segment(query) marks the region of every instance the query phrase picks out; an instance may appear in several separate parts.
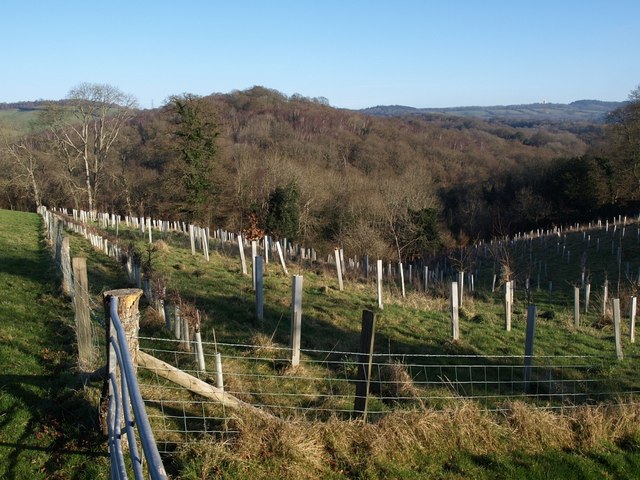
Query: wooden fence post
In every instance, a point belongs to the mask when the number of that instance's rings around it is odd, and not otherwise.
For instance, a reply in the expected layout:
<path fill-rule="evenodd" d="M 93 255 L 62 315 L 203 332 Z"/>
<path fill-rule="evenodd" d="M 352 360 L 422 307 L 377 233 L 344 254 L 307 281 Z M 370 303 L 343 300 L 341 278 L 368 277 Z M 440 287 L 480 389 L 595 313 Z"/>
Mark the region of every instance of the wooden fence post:
<path fill-rule="evenodd" d="M 292 278 L 292 291 L 291 314 L 291 329 L 290 333 L 291 363 L 293 367 L 298 366 L 300 361 L 301 326 L 302 308 L 302 298 L 303 276 L 299 275 L 294 275 Z"/>
<path fill-rule="evenodd" d="M 61 267 L 63 280 L 62 281 L 62 291 L 65 296 L 70 297 L 72 288 L 72 269 L 70 255 L 69 237 L 62 237 L 61 252 Z"/>
<path fill-rule="evenodd" d="M 121 289 L 106 291 L 103 294 L 103 299 L 105 311 L 105 318 L 110 318 L 109 311 L 109 306 L 112 298 L 118 297 L 118 315 L 124 331 L 127 344 L 126 347 L 128 349 L 134 370 L 137 369 L 138 341 L 139 319 L 139 300 L 143 294 L 142 290 L 135 288 L 129 289 Z M 109 339 L 111 334 L 110 326 L 109 322 L 104 322 L 107 329 L 107 339 Z"/>
<path fill-rule="evenodd" d="M 114 374 L 119 389 L 121 384 L 120 379 L 121 372 L 117 365 L 117 357 L 115 351 L 111 346 L 110 338 L 117 335 L 112 330 L 110 308 L 112 299 L 117 298 L 118 302 L 117 313 L 124 332 L 126 345 L 119 345 L 122 350 L 127 349 L 130 357 L 134 373 L 137 371 L 139 346 L 138 342 L 139 314 L 138 306 L 139 300 L 142 295 L 142 290 L 133 288 L 104 291 L 103 296 L 103 301 L 105 316 L 105 326 L 107 350 L 107 373 L 103 385 L 101 403 L 101 412 L 107 412 L 108 398 L 113 394 L 110 375 Z M 106 424 L 103 418 L 103 428 L 106 428 Z M 121 423 L 124 417 L 121 411 Z M 124 442 L 127 437 L 123 437 Z"/>
<path fill-rule="evenodd" d="M 531 376 L 531 372 L 533 356 L 534 341 L 535 331 L 535 327 L 537 312 L 535 305 L 529 305 L 528 309 L 526 330 L 525 345 L 524 372 L 524 389 L 525 393 L 529 391 Z"/>
<path fill-rule="evenodd" d="M 376 318 L 373 312 L 368 310 L 364 310 L 362 316 L 362 325 L 360 347 L 359 370 L 359 377 L 356 386 L 356 393 L 354 405 L 354 415 L 366 421 L 368 396 L 373 359 L 374 342 Z"/>
<path fill-rule="evenodd" d="M 80 368 L 84 370 L 91 369 L 95 357 L 92 327 L 90 317 L 90 303 L 88 285 L 86 258 L 78 257 L 74 257 L 72 261 L 74 288 L 74 295 L 73 299 L 75 308 L 75 320 L 78 351 L 78 359 Z"/>

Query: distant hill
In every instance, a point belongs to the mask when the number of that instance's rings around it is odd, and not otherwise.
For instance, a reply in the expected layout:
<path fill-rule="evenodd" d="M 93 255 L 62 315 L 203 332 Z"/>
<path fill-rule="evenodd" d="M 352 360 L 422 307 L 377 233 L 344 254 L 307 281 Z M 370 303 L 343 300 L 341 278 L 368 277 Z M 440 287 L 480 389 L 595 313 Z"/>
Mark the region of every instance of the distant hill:
<path fill-rule="evenodd" d="M 438 114 L 480 118 L 486 120 L 499 120 L 508 122 L 519 121 L 575 121 L 604 122 L 608 113 L 622 106 L 625 102 L 610 102 L 594 100 L 579 100 L 569 104 L 551 103 L 540 103 L 517 105 L 495 106 L 477 106 L 442 108 L 417 108 L 397 105 L 372 107 L 359 110 L 361 113 L 383 117 L 413 115 Z"/>

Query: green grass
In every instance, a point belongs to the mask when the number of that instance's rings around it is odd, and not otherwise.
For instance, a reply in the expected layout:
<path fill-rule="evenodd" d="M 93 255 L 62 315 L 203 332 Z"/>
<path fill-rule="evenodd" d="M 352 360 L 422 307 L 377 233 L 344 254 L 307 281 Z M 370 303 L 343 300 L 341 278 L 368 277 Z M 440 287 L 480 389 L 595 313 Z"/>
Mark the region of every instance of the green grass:
<path fill-rule="evenodd" d="M 533 437 L 540 444 L 531 451 L 516 425 L 503 429 L 503 421 L 486 413 L 479 421 L 496 422 L 490 429 L 467 436 L 457 430 L 465 427 L 462 418 L 452 423 L 440 442 L 432 445 L 416 432 L 408 432 L 411 446 L 394 452 L 395 444 L 389 441 L 386 454 L 374 453 L 389 435 L 382 431 L 369 437 L 370 429 L 383 429 L 382 419 L 367 425 L 348 423 L 334 425 L 345 440 L 323 438 L 304 452 L 306 437 L 313 438 L 319 427 L 311 422 L 301 427 L 304 433 L 296 435 L 294 426 L 247 426 L 233 443 L 220 443 L 203 437 L 201 446 L 189 445 L 170 461 L 171 470 L 185 478 L 444 478 L 634 478 L 640 458 L 636 434 L 602 432 L 600 441 L 584 444 L 577 440 L 546 444 L 555 434 L 552 426 Z M 618 273 L 610 251 L 595 252 L 595 242 L 586 248 L 579 233 L 567 235 L 566 244 L 573 252 L 569 262 L 559 256 L 552 241 L 517 244 L 511 253 L 519 288 L 523 285 L 528 272 L 534 272 L 539 262 L 547 265 L 540 292 L 534 288 L 526 295 L 520 291 L 514 309 L 512 332 L 503 331 L 501 291 L 487 292 L 493 270 L 491 258 L 476 257 L 473 267 L 479 270 L 478 291 L 474 296 L 468 295 L 461 313 L 461 340 L 450 341 L 448 303 L 443 298 L 412 292 L 403 300 L 396 285 L 385 286 L 385 309 L 378 313 L 377 352 L 479 355 L 479 360 L 489 365 L 498 361 L 492 355 L 523 355 L 527 301 L 534 300 L 543 316 L 538 317 L 535 354 L 539 356 L 556 355 L 614 356 L 612 328 L 594 308 L 582 318 L 580 327 L 573 326 L 571 286 L 580 280 L 582 250 L 587 252 L 587 269 L 593 285 Z M 202 332 L 204 340 L 221 342 L 252 343 L 259 333 L 282 346 L 288 345 L 290 282 L 273 260 L 265 269 L 265 321 L 254 320 L 254 297 L 250 276 L 242 276 L 235 246 L 212 252 L 209 264 L 200 254 L 192 257 L 185 235 L 159 235 L 154 231 L 154 239 L 161 238 L 170 245 L 150 252 L 152 268 L 166 279 L 169 290 L 175 290 L 205 313 Z M 364 308 L 376 308 L 374 284 L 357 280 L 347 282 L 345 291 L 340 293 L 333 272 L 319 265 L 301 266 L 290 266 L 290 273 L 304 274 L 303 324 L 302 348 L 351 351 L 358 349 L 361 313 Z M 623 327 L 625 360 L 601 366 L 602 387 L 623 383 L 624 389 L 636 385 L 638 347 L 628 341 L 628 325 Z M 94 293 L 126 283 L 112 261 L 95 270 Z M 126 229 L 120 229 L 120 242 L 135 244 L 140 251 L 146 251 L 146 237 Z M 639 255 L 636 236 L 627 234 L 623 243 L 623 262 Z M 80 240 L 74 237 L 72 247 L 94 258 L 89 264 L 103 262 Z M 283 377 L 277 385 L 294 392 L 300 385 Z M 583 428 L 579 419 L 574 421 L 572 437 L 581 438 Z M 544 283 L 551 278 L 556 286 L 550 302 Z M 226 369 L 248 367 L 242 359 L 224 364 Z M 620 296 L 631 290 L 631 282 L 621 282 Z M 445 414 L 459 402 L 438 405 Z M 267 363 L 250 366 L 258 373 L 269 367 Z M 168 336 L 157 327 L 145 333 Z M 565 417 L 560 414 L 550 422 L 553 427 Z M 372 398 L 373 406 L 387 408 Z M 434 421 L 434 433 L 443 427 Z M 617 282 L 610 295 L 618 294 Z M 569 377 L 578 373 L 562 372 Z M 279 441 L 288 447 L 277 447 Z M 180 399 L 190 398 L 187 392 Z"/>
<path fill-rule="evenodd" d="M 97 408 L 90 400 L 91 392 L 85 390 L 75 369 L 74 334 L 72 325 L 73 313 L 68 302 L 62 300 L 49 252 L 42 239 L 41 222 L 37 215 L 0 210 L 0 364 L 2 368 L 0 375 L 0 479 L 105 478 L 109 475 L 105 441 L 97 434 Z"/>
<path fill-rule="evenodd" d="M 590 387 L 600 400 L 613 400 L 617 392 L 632 390 L 637 379 L 636 366 L 640 345 L 629 342 L 627 320 L 622 326 L 625 361 L 616 361 L 612 322 L 603 322 L 595 300 L 588 315 L 581 313 L 581 326 L 574 326 L 571 287 L 580 277 L 582 233 L 568 234 L 566 245 L 574 252 L 572 261 L 568 263 L 557 255 L 555 242 L 538 240 L 527 250 L 525 244 L 517 244 L 511 254 L 519 289 L 513 310 L 512 331 L 504 331 L 502 291 L 489 292 L 493 259 L 480 256 L 473 260 L 479 272 L 478 291 L 475 295 L 466 294 L 461 314 L 460 340 L 453 342 L 450 337 L 448 302 L 433 291 L 428 295 L 411 291 L 404 300 L 395 284 L 385 283 L 385 309 L 377 312 L 375 286 L 370 282 L 355 280 L 347 281 L 345 291 L 340 292 L 334 272 L 320 265 L 290 266 L 290 273 L 304 273 L 302 348 L 354 352 L 359 348 L 362 309 L 373 309 L 378 315 L 375 352 L 401 355 L 422 354 L 443 355 L 429 359 L 429 363 L 453 365 L 435 373 L 465 382 L 468 371 L 457 369 L 454 365 L 470 363 L 465 355 L 478 356 L 473 362 L 487 367 L 485 374 L 488 383 L 512 379 L 522 381 L 522 368 L 516 368 L 524 352 L 527 297 L 522 291 L 526 273 L 541 261 L 546 265 L 547 277 L 543 276 L 541 282 L 553 277 L 555 286 L 550 303 L 546 291 L 530 290 L 528 299 L 537 303 L 539 315 L 536 326 L 534 378 L 546 375 L 563 380 L 565 389 Z M 207 263 L 201 254 L 191 255 L 186 236 L 178 234 L 160 235 L 154 231 L 154 238 L 163 238 L 170 247 L 151 251 L 152 268 L 165 278 L 168 290 L 177 290 L 185 300 L 192 302 L 205 314 L 202 331 L 203 340 L 217 342 L 251 344 L 257 333 L 272 338 L 275 345 L 287 346 L 289 341 L 290 279 L 283 275 L 278 264 L 272 260 L 265 272 L 265 321 L 254 321 L 254 296 L 250 276 L 243 276 L 235 245 L 212 251 L 211 262 Z M 587 271 L 594 285 L 592 298 L 597 299 L 596 284 L 612 269 L 610 251 L 592 252 L 584 244 L 588 254 Z M 565 355 L 596 357 L 591 368 L 572 369 L 561 367 Z M 120 229 L 121 241 L 134 243 L 140 252 L 149 248 L 139 232 Z M 625 255 L 629 258 L 640 252 L 635 232 L 626 236 L 623 244 Z M 410 374 L 414 381 L 424 380 L 425 373 L 418 369 Z M 386 410 L 390 408 L 374 400 L 372 406 Z M 591 249 L 595 250 L 595 233 L 592 233 Z M 258 364 L 254 373 L 263 373 Z M 542 405 L 550 400 L 542 395 Z M 607 396 L 599 392 L 613 392 Z M 149 259 L 148 250 L 143 257 Z"/>

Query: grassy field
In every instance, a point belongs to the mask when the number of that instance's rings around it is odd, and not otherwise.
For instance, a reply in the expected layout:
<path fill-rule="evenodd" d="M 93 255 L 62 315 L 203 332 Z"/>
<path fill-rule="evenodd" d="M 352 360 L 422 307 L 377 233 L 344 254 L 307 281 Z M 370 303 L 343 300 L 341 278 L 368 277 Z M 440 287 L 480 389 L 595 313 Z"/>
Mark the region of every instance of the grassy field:
<path fill-rule="evenodd" d="M 479 403 L 457 400 L 435 410 L 398 411 L 367 424 L 330 418 L 320 423 L 302 419 L 261 423 L 252 418 L 236 418 L 230 427 L 239 433 L 226 443 L 203 438 L 195 445 L 184 447 L 171 457 L 172 467 L 185 478 L 520 478 L 635 478 L 640 459 L 638 455 L 638 407 L 628 400 L 610 397 L 615 407 L 585 406 L 554 414 L 519 402 L 505 402 L 500 413 L 486 412 Z M 598 282 L 618 276 L 617 256 L 610 251 L 613 232 L 602 232 L 601 250 L 596 251 L 595 234 L 588 246 L 581 233 L 569 234 L 559 247 L 553 241 L 517 245 L 512 252 L 511 266 L 520 286 L 540 268 L 541 282 L 554 281 L 551 300 L 545 288 L 519 292 L 514 311 L 512 332 L 503 331 L 502 291 L 486 291 L 494 268 L 490 259 L 478 259 L 476 265 L 485 288 L 467 297 L 461 313 L 461 340 L 451 342 L 447 299 L 411 291 L 404 300 L 397 286 L 388 283 L 384 290 L 385 308 L 377 314 L 376 352 L 466 355 L 523 355 L 527 303 L 535 300 L 539 308 L 535 355 L 615 356 L 611 322 L 598 313 L 596 286 Z M 273 261 L 265 269 L 265 321 L 254 320 L 254 295 L 250 276 L 243 276 L 234 245 L 215 250 L 208 264 L 200 254 L 192 257 L 186 237 L 178 234 L 162 235 L 151 249 L 139 233 L 120 229 L 120 242 L 133 244 L 170 289 L 196 305 L 205 315 L 202 332 L 205 340 L 223 342 L 250 343 L 266 337 L 271 345 L 287 346 L 289 333 L 290 280 Z M 370 282 L 352 279 L 341 293 L 330 266 L 290 264 L 290 273 L 304 274 L 303 327 L 302 347 L 353 352 L 358 350 L 361 310 L 376 307 L 375 286 Z M 581 318 L 581 326 L 574 326 L 571 289 L 579 281 L 583 263 L 594 286 L 592 310 Z M 626 322 L 623 329 L 625 361 L 612 366 L 608 378 L 634 382 L 639 347 L 629 342 Z M 635 231 L 623 239 L 623 261 L 634 262 L 638 246 Z M 632 282 L 623 280 L 611 286 L 611 295 L 632 293 Z M 585 264 L 576 253 L 584 240 L 589 259 Z M 574 263 L 557 251 L 574 248 Z M 151 333 L 162 336 L 167 334 L 150 323 Z"/>
<path fill-rule="evenodd" d="M 555 413 L 515 401 L 506 402 L 498 412 L 487 411 L 480 402 L 460 399 L 437 408 L 388 409 L 388 413 L 367 423 L 331 417 L 318 422 L 302 418 L 264 419 L 236 414 L 227 426 L 236 433 L 223 442 L 211 435 L 202 435 L 196 443 L 182 445 L 164 460 L 173 478 L 434 478 L 451 479 L 636 478 L 640 462 L 640 409 L 632 400 L 619 398 L 607 406 L 585 406 Z M 93 415 L 95 394 L 77 382 L 69 306 L 59 298 L 47 253 L 37 235 L 39 220 L 33 215 L 0 212 L 0 241 L 2 248 L 2 318 L 24 318 L 18 327 L 3 321 L 0 355 L 10 378 L 2 383 L 2 418 L 1 448 L 7 449 L 0 476 L 11 478 L 99 478 L 107 472 L 103 445 L 94 433 L 92 422 L 78 424 L 78 410 Z M 265 269 L 265 321 L 255 322 L 251 276 L 243 276 L 234 247 L 214 251 L 208 264 L 201 255 L 192 256 L 184 235 L 166 235 L 150 249 L 138 233 L 120 229 L 120 242 L 135 244 L 156 273 L 162 275 L 168 289 L 194 304 L 204 313 L 203 339 L 224 342 L 252 343 L 265 338 L 273 345 L 287 346 L 289 331 L 290 280 L 273 261 Z M 379 312 L 376 351 L 397 353 L 500 354 L 522 355 L 527 297 L 521 293 L 514 308 L 513 331 L 503 332 L 501 292 L 481 291 L 467 298 L 461 313 L 461 340 L 450 340 L 447 300 L 413 291 L 403 300 L 396 285 L 386 285 L 384 310 Z M 541 269 L 557 286 L 550 302 L 546 291 L 528 293 L 547 314 L 539 319 L 535 354 L 615 355 L 611 327 L 594 308 L 577 328 L 573 324 L 570 288 L 579 278 L 581 267 L 556 254 L 557 245 L 542 244 L 514 251 L 513 264 L 520 272 Z M 334 272 L 320 265 L 289 265 L 290 273 L 304 273 L 303 348 L 351 351 L 358 349 L 361 311 L 376 305 L 374 284 L 361 280 L 348 280 L 344 293 L 339 291 Z M 88 257 L 89 280 L 97 305 L 99 292 L 128 285 L 119 264 L 93 251 L 85 240 L 72 235 L 72 254 Z M 601 275 L 614 276 L 609 245 L 607 256 L 589 252 L 589 273 L 595 286 Z M 637 347 L 624 340 L 625 358 L 610 375 L 628 379 L 636 369 Z M 148 312 L 143 314 L 143 334 L 167 336 Z M 489 283 L 494 266 L 484 258 L 478 266 L 480 285 Z M 635 236 L 625 239 L 623 261 L 634 262 Z M 579 251 L 580 240 L 577 233 L 567 238 L 566 245 Z M 31 328 L 35 331 L 27 342 L 14 340 Z M 519 272 L 518 283 L 523 284 L 525 275 Z"/>
<path fill-rule="evenodd" d="M 75 367 L 76 361 L 74 347 L 73 314 L 70 304 L 61 297 L 49 252 L 42 239 L 40 219 L 37 215 L 0 210 L 0 364 L 2 368 L 0 375 L 0 478 L 13 479 L 27 479 L 108 478 L 108 461 L 105 442 L 97 433 L 97 410 L 89 392 L 85 390 Z"/>

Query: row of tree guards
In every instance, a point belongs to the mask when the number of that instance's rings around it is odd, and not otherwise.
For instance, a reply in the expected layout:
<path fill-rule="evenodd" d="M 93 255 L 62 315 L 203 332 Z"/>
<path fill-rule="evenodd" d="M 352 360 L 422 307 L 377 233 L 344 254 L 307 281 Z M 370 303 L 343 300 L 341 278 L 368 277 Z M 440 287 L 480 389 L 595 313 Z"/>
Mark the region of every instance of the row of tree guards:
<path fill-rule="evenodd" d="M 173 310 L 173 325 L 171 325 L 171 311 L 168 301 L 162 298 L 154 300 L 152 291 L 148 282 L 141 279 L 139 264 L 132 263 L 132 258 L 127 256 L 127 271 L 131 280 L 142 286 L 149 303 L 155 302 L 156 309 L 163 314 L 167 329 L 174 332 L 175 338 L 183 340 L 182 346 L 187 351 L 191 351 L 191 343 L 195 344 L 196 362 L 200 371 L 205 372 L 206 368 L 199 328 L 199 312 L 196 311 L 196 321 L 189 322 L 184 318 L 180 303 L 175 303 Z M 375 328 L 375 314 L 368 310 L 363 312 L 359 377 L 356 387 L 356 397 L 354 408 L 356 415 L 366 417 L 366 409 L 373 355 L 373 343 Z M 299 365 L 302 316 L 302 293 L 303 277 L 295 274 L 292 279 L 290 357 L 292 367 Z M 459 308 L 463 305 L 465 272 L 457 272 L 457 281 L 450 282 L 451 322 L 452 340 L 458 340 L 460 335 L 459 322 Z M 256 293 L 256 319 L 263 320 L 263 257 L 258 254 L 258 241 L 251 241 L 253 287 Z M 534 341 L 536 314 L 535 304 L 528 307 L 524 360 L 525 368 L 525 387 L 529 383 Z M 80 225 L 73 222 L 71 227 L 89 239 L 94 247 L 114 256 L 120 255 L 121 251 L 116 244 L 91 233 Z M 514 300 L 515 280 L 504 282 L 505 328 L 508 332 L 511 328 L 511 311 Z M 208 231 L 186 224 L 183 229 L 188 231 L 192 242 L 192 254 L 196 247 L 206 249 Z M 619 359 L 623 358 L 620 333 L 620 299 L 612 299 L 615 335 L 616 353 Z M 377 260 L 376 265 L 378 308 L 383 309 L 382 290 L 384 269 L 382 260 Z M 344 263 L 343 249 L 336 249 L 334 255 L 339 287 L 343 291 L 342 267 Z M 218 351 L 215 355 L 216 386 L 220 391 L 224 390 L 221 358 Z M 630 321 L 631 343 L 634 339 L 636 308 L 637 302 L 636 297 L 632 297 L 630 303 Z M 243 236 L 238 234 L 235 238 L 238 243 L 243 273 L 247 275 Z M 575 325 L 579 327 L 580 301 L 580 289 L 575 286 Z M 590 283 L 585 283 L 582 288 L 585 292 L 584 311 L 588 311 L 589 305 Z M 279 241 L 275 243 L 283 271 L 287 272 Z M 466 274 L 470 291 L 474 289 L 474 274 Z M 264 242 L 264 254 L 268 258 L 269 244 L 266 236 Z M 427 265 L 424 276 L 426 290 L 430 276 Z M 607 285 L 605 281 L 603 309 L 607 306 Z M 404 279 L 402 262 L 399 266 L 400 278 Z M 145 222 L 148 232 L 152 224 L 150 220 Z M 50 213 L 44 210 L 45 218 L 51 218 Z M 491 288 L 495 288 L 496 274 Z M 553 286 L 549 281 L 549 293 Z M 53 228 L 60 230 L 62 226 L 57 226 Z"/>
<path fill-rule="evenodd" d="M 209 244 L 212 238 L 218 241 L 223 245 L 230 243 L 237 243 L 241 259 L 243 273 L 247 273 L 245 249 L 251 247 L 253 259 L 258 245 L 262 252 L 264 264 L 269 264 L 269 254 L 278 255 L 283 272 L 288 275 L 285 259 L 294 257 L 316 261 L 318 257 L 314 249 L 292 244 L 285 239 L 275 241 L 267 235 L 261 238 L 246 238 L 241 234 L 237 234 L 220 229 L 213 230 L 177 221 L 163 221 L 146 217 L 124 216 L 124 223 L 129 227 L 138 228 L 143 236 L 147 233 L 150 244 L 153 238 L 151 233 L 153 229 L 166 233 L 171 232 L 180 232 L 189 235 L 192 254 L 196 256 L 196 250 L 201 250 L 206 259 L 209 260 Z M 489 242 L 479 241 L 473 247 L 475 255 L 481 254 L 486 259 L 493 251 L 507 245 L 513 246 L 516 242 L 529 241 L 531 246 L 534 239 L 542 239 L 546 247 L 549 239 L 556 238 L 556 250 L 568 264 L 572 258 L 580 258 L 582 269 L 582 285 L 584 285 L 586 272 L 585 259 L 576 255 L 572 256 L 566 245 L 566 233 L 581 231 L 587 248 L 591 245 L 592 235 L 586 233 L 591 229 L 600 229 L 613 234 L 611 242 L 613 254 L 617 253 L 620 264 L 622 256 L 620 245 L 616 245 L 616 234 L 618 230 L 618 239 L 623 238 L 629 224 L 627 217 L 620 215 L 617 219 L 593 222 L 584 225 L 576 224 L 566 227 L 556 227 L 552 229 L 538 229 L 508 237 L 494 239 Z M 427 291 L 431 283 L 443 287 L 447 278 L 460 275 L 459 270 L 466 270 L 461 265 L 454 268 L 445 256 L 434 265 L 429 266 L 426 262 L 419 260 L 412 262 L 398 262 L 395 266 L 390 262 L 385 264 L 387 277 L 399 281 L 402 296 L 406 296 L 406 284 L 415 285 L 417 289 Z M 335 266 L 340 290 L 344 289 L 343 278 L 348 270 L 361 272 L 367 279 L 375 269 L 378 273 L 383 269 L 378 265 L 370 264 L 368 256 L 345 259 L 343 249 L 337 248 L 333 255 L 327 256 L 327 262 Z M 117 234 L 122 219 L 119 215 L 104 213 L 91 215 L 81 210 L 72 210 L 73 217 L 79 221 L 85 221 L 93 218 L 106 228 L 110 227 L 115 229 Z M 542 270 L 544 265 L 544 277 L 548 278 L 547 264 L 531 258 L 532 270 L 537 270 L 537 290 L 541 289 Z M 475 279 L 479 276 L 480 266 L 478 261 L 475 270 L 471 269 L 467 274 L 470 292 L 475 290 Z M 531 287 L 531 274 L 524 280 L 527 292 Z M 497 275 L 494 273 L 491 290 L 495 291 Z M 626 263 L 626 276 L 630 277 L 630 263 Z M 640 242 L 640 228 L 636 228 L 638 242 Z M 597 248 L 600 249 L 600 238 L 596 238 Z M 638 283 L 640 283 L 640 265 L 638 271 Z M 60 209 L 66 215 L 67 209 Z M 552 291 L 552 281 L 548 290 Z M 496 268 L 494 257 L 494 272 Z"/>
<path fill-rule="evenodd" d="M 451 334 L 453 340 L 459 340 L 459 309 L 462 305 L 462 287 L 456 282 L 451 282 L 450 287 L 450 306 Z M 514 281 L 506 281 L 504 287 L 504 323 L 506 331 L 511 331 L 512 309 L 514 301 Z M 620 324 L 621 326 L 620 299 L 612 298 L 615 346 L 618 359 L 623 359 Z M 629 319 L 630 325 L 630 343 L 635 343 L 635 324 L 637 309 L 637 296 L 630 296 L 630 306 Z M 575 327 L 580 327 L 580 287 L 574 287 L 574 323 Z M 605 283 L 603 290 L 603 317 L 606 313 L 607 305 L 607 284 Z M 588 310 L 589 302 L 588 297 L 590 290 L 590 284 L 586 284 L 585 287 L 586 294 L 584 308 L 586 313 Z M 533 335 L 533 326 L 531 332 L 529 332 L 529 326 L 527 323 L 527 335 Z M 536 321 L 528 315 L 527 322 Z M 531 350 L 533 347 L 533 338 L 531 338 Z M 535 305 L 531 305 L 534 309 L 535 313 Z"/>

